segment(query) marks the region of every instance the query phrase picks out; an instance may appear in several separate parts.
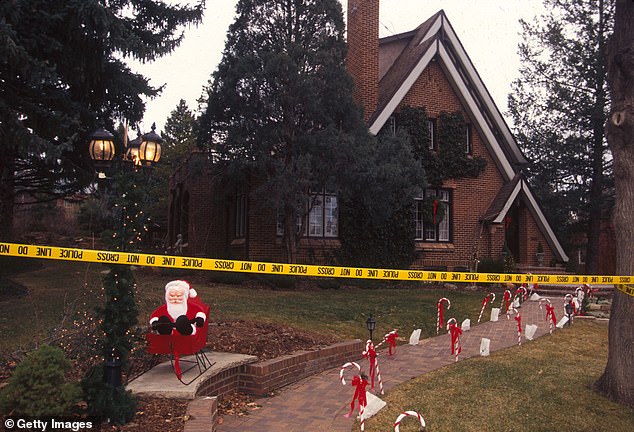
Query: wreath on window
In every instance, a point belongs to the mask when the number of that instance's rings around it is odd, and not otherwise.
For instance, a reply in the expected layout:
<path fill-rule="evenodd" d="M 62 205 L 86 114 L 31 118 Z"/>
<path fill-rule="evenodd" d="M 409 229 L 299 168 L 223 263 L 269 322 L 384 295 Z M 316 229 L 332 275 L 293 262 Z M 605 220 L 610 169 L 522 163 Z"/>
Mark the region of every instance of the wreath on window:
<path fill-rule="evenodd" d="M 422 208 L 422 212 L 423 222 L 426 224 L 432 224 L 435 226 L 443 220 L 445 216 L 445 205 L 438 197 L 432 196 L 428 196 L 423 199 Z"/>

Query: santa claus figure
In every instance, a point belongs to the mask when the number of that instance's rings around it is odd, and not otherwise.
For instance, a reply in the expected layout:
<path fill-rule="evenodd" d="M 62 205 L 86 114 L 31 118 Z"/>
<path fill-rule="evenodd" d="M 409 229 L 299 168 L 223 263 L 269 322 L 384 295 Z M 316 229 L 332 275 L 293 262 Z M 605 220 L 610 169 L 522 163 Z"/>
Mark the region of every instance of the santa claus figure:
<path fill-rule="evenodd" d="M 198 327 L 202 327 L 207 318 L 201 303 L 197 298 L 197 293 L 186 281 L 180 280 L 175 280 L 166 284 L 165 289 L 165 304 L 156 309 L 151 315 L 150 324 L 152 329 L 163 335 L 168 335 L 177 332 L 183 335 L 195 335 Z"/>

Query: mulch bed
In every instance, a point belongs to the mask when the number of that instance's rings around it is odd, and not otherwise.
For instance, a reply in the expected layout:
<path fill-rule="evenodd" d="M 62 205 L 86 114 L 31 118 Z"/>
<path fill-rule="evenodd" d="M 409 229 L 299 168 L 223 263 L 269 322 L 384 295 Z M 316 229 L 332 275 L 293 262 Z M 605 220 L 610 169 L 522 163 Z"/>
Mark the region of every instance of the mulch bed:
<path fill-rule="evenodd" d="M 213 351 L 218 351 L 245 354 L 257 356 L 260 361 L 274 358 L 298 351 L 315 349 L 335 343 L 335 339 L 282 325 L 241 320 L 210 321 L 207 347 Z M 156 397 L 139 397 L 136 414 L 133 420 L 125 425 L 102 424 L 102 431 L 123 432 L 181 432 L 188 417 L 186 413 L 189 400 L 185 400 Z M 247 415 L 248 411 L 257 407 L 252 398 L 245 394 L 235 393 L 224 397 L 219 402 L 219 415 Z M 131 359 L 132 367 L 131 375 L 135 376 L 155 365 L 159 359 L 155 356 L 149 356 L 141 349 Z M 12 356 L 0 365 L 0 384 L 7 381 L 13 370 L 19 363 L 21 355 Z M 73 359 L 75 364 L 73 379 L 79 379 L 90 364 L 80 356 Z M 81 345 L 81 336 L 75 342 Z"/>

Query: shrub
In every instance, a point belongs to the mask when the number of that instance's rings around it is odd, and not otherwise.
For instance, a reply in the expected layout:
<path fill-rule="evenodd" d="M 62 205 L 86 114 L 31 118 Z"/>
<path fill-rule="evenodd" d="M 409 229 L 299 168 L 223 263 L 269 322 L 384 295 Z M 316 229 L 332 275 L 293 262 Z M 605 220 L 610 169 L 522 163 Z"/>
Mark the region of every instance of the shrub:
<path fill-rule="evenodd" d="M 0 393 L 0 406 L 4 414 L 19 415 L 33 417 L 69 415 L 82 396 L 80 383 L 65 382 L 64 373 L 70 369 L 71 365 L 61 349 L 46 345 L 28 355 L 17 367 L 7 385 Z"/>
<path fill-rule="evenodd" d="M 294 276 L 285 275 L 281 274 L 263 274 L 261 275 L 257 274 L 254 278 L 255 280 L 260 282 L 273 289 L 278 289 L 287 290 L 294 289 L 296 286 L 297 278 Z"/>
<path fill-rule="evenodd" d="M 115 387 L 108 383 L 104 382 L 104 374 L 103 365 L 96 365 L 90 370 L 82 381 L 82 385 L 86 401 L 88 405 L 88 411 L 91 416 L 95 416 L 102 421 L 108 421 L 114 424 L 124 424 L 128 422 L 133 418 L 136 411 L 136 400 L 130 391 L 126 391 L 123 386 Z"/>
<path fill-rule="evenodd" d="M 480 260 L 478 267 L 478 272 L 483 273 L 504 273 L 504 268 L 505 264 L 503 260 L 494 260 L 491 258 L 484 258 Z"/>

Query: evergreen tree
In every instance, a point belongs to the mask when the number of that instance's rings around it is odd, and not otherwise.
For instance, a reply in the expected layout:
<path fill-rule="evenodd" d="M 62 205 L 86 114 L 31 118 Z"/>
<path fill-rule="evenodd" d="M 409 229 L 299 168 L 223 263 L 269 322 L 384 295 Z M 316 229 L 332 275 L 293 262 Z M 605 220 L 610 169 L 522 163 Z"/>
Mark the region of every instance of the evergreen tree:
<path fill-rule="evenodd" d="M 520 77 L 513 84 L 513 91 L 509 96 L 509 110 L 515 126 L 515 134 L 522 149 L 531 162 L 527 172 L 529 180 L 559 237 L 567 242 L 576 231 L 587 235 L 586 271 L 592 273 L 597 271 L 601 214 L 611 205 L 611 162 L 604 129 L 608 108 L 607 79 L 604 54 L 605 41 L 612 28 L 614 8 L 614 0 L 581 1 L 543 0 L 548 12 L 531 23 L 521 21 L 523 32 L 519 52 L 522 63 Z"/>
<path fill-rule="evenodd" d="M 102 124 L 111 130 L 115 119 L 126 119 L 133 124 L 142 118 L 144 107 L 143 97 L 155 97 L 161 90 L 152 87 L 144 76 L 132 72 L 121 58 L 130 57 L 143 61 L 150 61 L 169 53 L 181 42 L 183 35 L 180 29 L 187 24 L 201 22 L 204 0 L 193 6 L 173 6 L 157 0 L 124 0 L 115 2 L 103 0 L 14 0 L 0 2 L 0 149 L 0 240 L 12 238 L 14 203 L 17 194 L 25 193 L 42 200 L 70 193 L 92 179 L 92 170 L 88 168 L 86 144 L 88 134 Z"/>
<path fill-rule="evenodd" d="M 166 227 L 168 210 L 168 202 L 169 178 L 176 168 L 185 161 L 191 152 L 196 148 L 197 138 L 198 122 L 193 112 L 189 109 L 185 100 L 181 99 L 176 107 L 171 113 L 165 124 L 165 129 L 160 133 L 164 141 L 162 146 L 161 161 L 154 167 L 149 187 L 150 203 L 148 211 L 152 221 Z"/>
<path fill-rule="evenodd" d="M 186 101 L 181 99 L 176 107 L 171 113 L 165 124 L 165 128 L 162 132 L 161 135 L 164 140 L 163 149 L 163 157 L 165 157 L 165 164 L 173 169 L 182 163 L 196 147 L 198 127 L 196 117 L 187 105 Z"/>
<path fill-rule="evenodd" d="M 229 173 L 237 173 L 239 178 L 251 180 L 254 192 L 251 196 L 262 206 L 280 214 L 284 224 L 284 241 L 288 261 L 294 263 L 301 230 L 297 226 L 310 209 L 311 193 L 326 190 L 340 191 L 336 174 L 349 168 L 345 161 L 353 160 L 351 142 L 367 140 L 367 129 L 352 98 L 352 81 L 345 68 L 345 31 L 341 7 L 337 0 L 242 0 L 237 3 L 237 19 L 230 27 L 222 61 L 212 76 L 205 100 L 206 108 L 201 116 L 199 141 L 203 145 L 210 145 L 218 152 L 220 161 L 227 164 Z"/>
<path fill-rule="evenodd" d="M 404 134 L 395 135 L 387 132 L 359 145 L 350 144 L 354 150 L 354 159 L 349 161 L 348 168 L 340 173 L 340 182 L 348 186 L 342 188 L 341 198 L 339 234 L 342 249 L 337 252 L 340 264 L 350 266 L 393 268 L 408 268 L 415 259 L 415 234 L 413 197 L 419 194 L 425 185 L 424 173 L 418 161 L 414 158 L 409 137 Z"/>
<path fill-rule="evenodd" d="M 606 128 L 609 143 L 614 159 L 614 171 L 616 196 L 613 220 L 616 233 L 617 275 L 634 275 L 634 206 L 634 108 L 632 104 L 634 96 L 634 4 L 631 0 L 616 0 L 614 32 L 609 41 L 607 53 L 608 77 L 611 102 L 611 109 Z M 634 345 L 634 288 L 632 282 L 624 285 L 618 285 L 613 296 L 609 325 L 609 347 L 607 364 L 603 374 L 597 383 L 597 388 L 611 398 L 625 405 L 634 407 L 634 381 L 631 374 L 634 369 L 634 357 L 631 350 Z"/>

